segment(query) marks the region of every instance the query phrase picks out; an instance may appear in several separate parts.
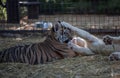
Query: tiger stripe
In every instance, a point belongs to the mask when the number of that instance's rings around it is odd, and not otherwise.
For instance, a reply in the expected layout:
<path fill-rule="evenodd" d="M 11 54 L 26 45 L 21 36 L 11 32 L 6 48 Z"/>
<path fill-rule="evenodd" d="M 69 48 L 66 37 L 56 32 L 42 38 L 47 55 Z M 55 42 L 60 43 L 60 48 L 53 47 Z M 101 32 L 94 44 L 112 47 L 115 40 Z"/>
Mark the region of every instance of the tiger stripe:
<path fill-rule="evenodd" d="M 48 35 L 46 39 L 47 40 L 45 40 L 42 42 L 32 44 L 28 45 L 15 46 L 7 49 L 3 51 L 0 52 L 0 63 L 5 62 L 13 62 L 24 63 L 33 64 L 31 65 L 38 64 L 42 64 L 48 62 L 50 62 L 54 60 L 61 59 L 68 57 L 72 57 L 76 56 L 76 53 L 72 51 L 72 50 L 67 47 L 67 44 L 63 43 L 61 43 L 54 38 L 53 33 L 52 35 Z"/>

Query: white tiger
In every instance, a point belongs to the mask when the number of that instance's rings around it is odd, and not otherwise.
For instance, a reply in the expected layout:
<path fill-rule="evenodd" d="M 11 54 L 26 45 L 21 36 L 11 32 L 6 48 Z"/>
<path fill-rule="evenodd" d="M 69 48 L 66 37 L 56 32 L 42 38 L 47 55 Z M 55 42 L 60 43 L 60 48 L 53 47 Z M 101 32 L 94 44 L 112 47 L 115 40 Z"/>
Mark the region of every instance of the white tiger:
<path fill-rule="evenodd" d="M 107 36 L 104 36 L 103 39 L 101 39 L 95 36 L 84 30 L 83 30 L 71 25 L 71 24 L 64 22 L 59 22 L 61 23 L 61 27 L 62 26 L 69 29 L 74 32 L 78 34 L 80 37 L 77 37 L 76 41 L 78 42 L 76 43 L 71 41 L 75 40 L 74 39 L 74 38 L 68 42 L 68 46 L 74 51 L 83 55 L 88 55 L 97 54 L 110 55 L 110 58 L 116 58 L 116 60 L 119 60 L 120 55 L 119 51 L 120 53 L 120 44 L 116 44 L 115 42 L 120 40 L 120 37 L 110 37 L 112 40 L 112 42 L 110 42 L 114 44 L 105 44 L 107 43 L 103 40 L 105 40 Z M 78 44 L 78 43 L 82 44 L 82 46 Z"/>

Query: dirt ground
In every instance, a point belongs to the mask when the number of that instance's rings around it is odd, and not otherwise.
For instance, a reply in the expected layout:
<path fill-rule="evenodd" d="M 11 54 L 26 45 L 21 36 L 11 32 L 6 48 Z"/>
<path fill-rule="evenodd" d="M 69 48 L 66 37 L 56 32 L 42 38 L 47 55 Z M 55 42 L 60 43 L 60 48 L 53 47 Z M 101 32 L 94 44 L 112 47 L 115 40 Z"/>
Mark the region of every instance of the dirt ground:
<path fill-rule="evenodd" d="M 72 58 L 68 58 L 60 60 L 52 61 L 54 62 L 49 62 L 45 64 L 33 65 L 18 63 L 0 63 L 0 78 L 120 78 L 120 62 L 118 61 L 110 61 L 108 60 L 108 56 L 102 56 L 100 53 L 99 55 L 87 56 L 80 56 Z M 2 50 L 4 49 L 15 45 L 28 44 L 39 42 L 44 40 L 44 38 L 40 38 L 42 37 L 38 34 L 39 35 L 32 35 L 25 37 L 18 37 L 20 38 L 12 37 L 11 38 L 5 37 L 0 37 L 0 50 Z"/>

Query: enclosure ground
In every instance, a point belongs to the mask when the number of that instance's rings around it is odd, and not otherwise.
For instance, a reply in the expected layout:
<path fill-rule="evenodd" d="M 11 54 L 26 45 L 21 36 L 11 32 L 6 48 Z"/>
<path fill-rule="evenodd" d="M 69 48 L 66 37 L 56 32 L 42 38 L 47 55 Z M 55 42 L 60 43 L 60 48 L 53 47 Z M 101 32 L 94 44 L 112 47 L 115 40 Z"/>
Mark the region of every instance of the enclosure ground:
<path fill-rule="evenodd" d="M 52 61 L 54 62 L 49 62 L 45 64 L 33 65 L 24 64 L 20 63 L 0 63 L 0 78 L 112 78 L 112 75 L 113 76 L 119 76 L 120 74 L 120 62 L 118 61 L 110 61 L 108 60 L 108 56 L 104 56 L 100 54 L 99 55 L 87 56 L 79 56 L 72 58 L 67 58 L 60 60 Z M 25 37 L 22 37 L 22 36 L 18 38 L 19 37 L 13 37 L 9 38 L 5 37 L 0 37 L 0 50 L 2 50 L 6 48 L 8 48 L 12 46 L 17 45 L 27 44 L 36 43 L 42 41 L 44 41 L 44 38 L 40 38 L 42 37 L 38 34 L 36 35 L 33 34 Z M 116 78 L 117 77 L 113 77 L 114 78 Z"/>

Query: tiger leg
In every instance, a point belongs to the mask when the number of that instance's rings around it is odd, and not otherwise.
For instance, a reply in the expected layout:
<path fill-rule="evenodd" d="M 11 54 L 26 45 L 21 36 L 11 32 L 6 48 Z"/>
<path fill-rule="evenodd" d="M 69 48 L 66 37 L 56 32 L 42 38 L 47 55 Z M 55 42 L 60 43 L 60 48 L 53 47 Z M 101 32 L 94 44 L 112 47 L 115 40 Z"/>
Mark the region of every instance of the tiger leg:
<path fill-rule="evenodd" d="M 78 35 L 87 41 L 91 43 L 91 45 L 96 46 L 105 45 L 103 41 L 97 37 L 84 30 L 78 28 L 69 24 L 70 23 L 62 22 L 61 21 L 62 26 L 66 27 L 77 33 Z"/>

